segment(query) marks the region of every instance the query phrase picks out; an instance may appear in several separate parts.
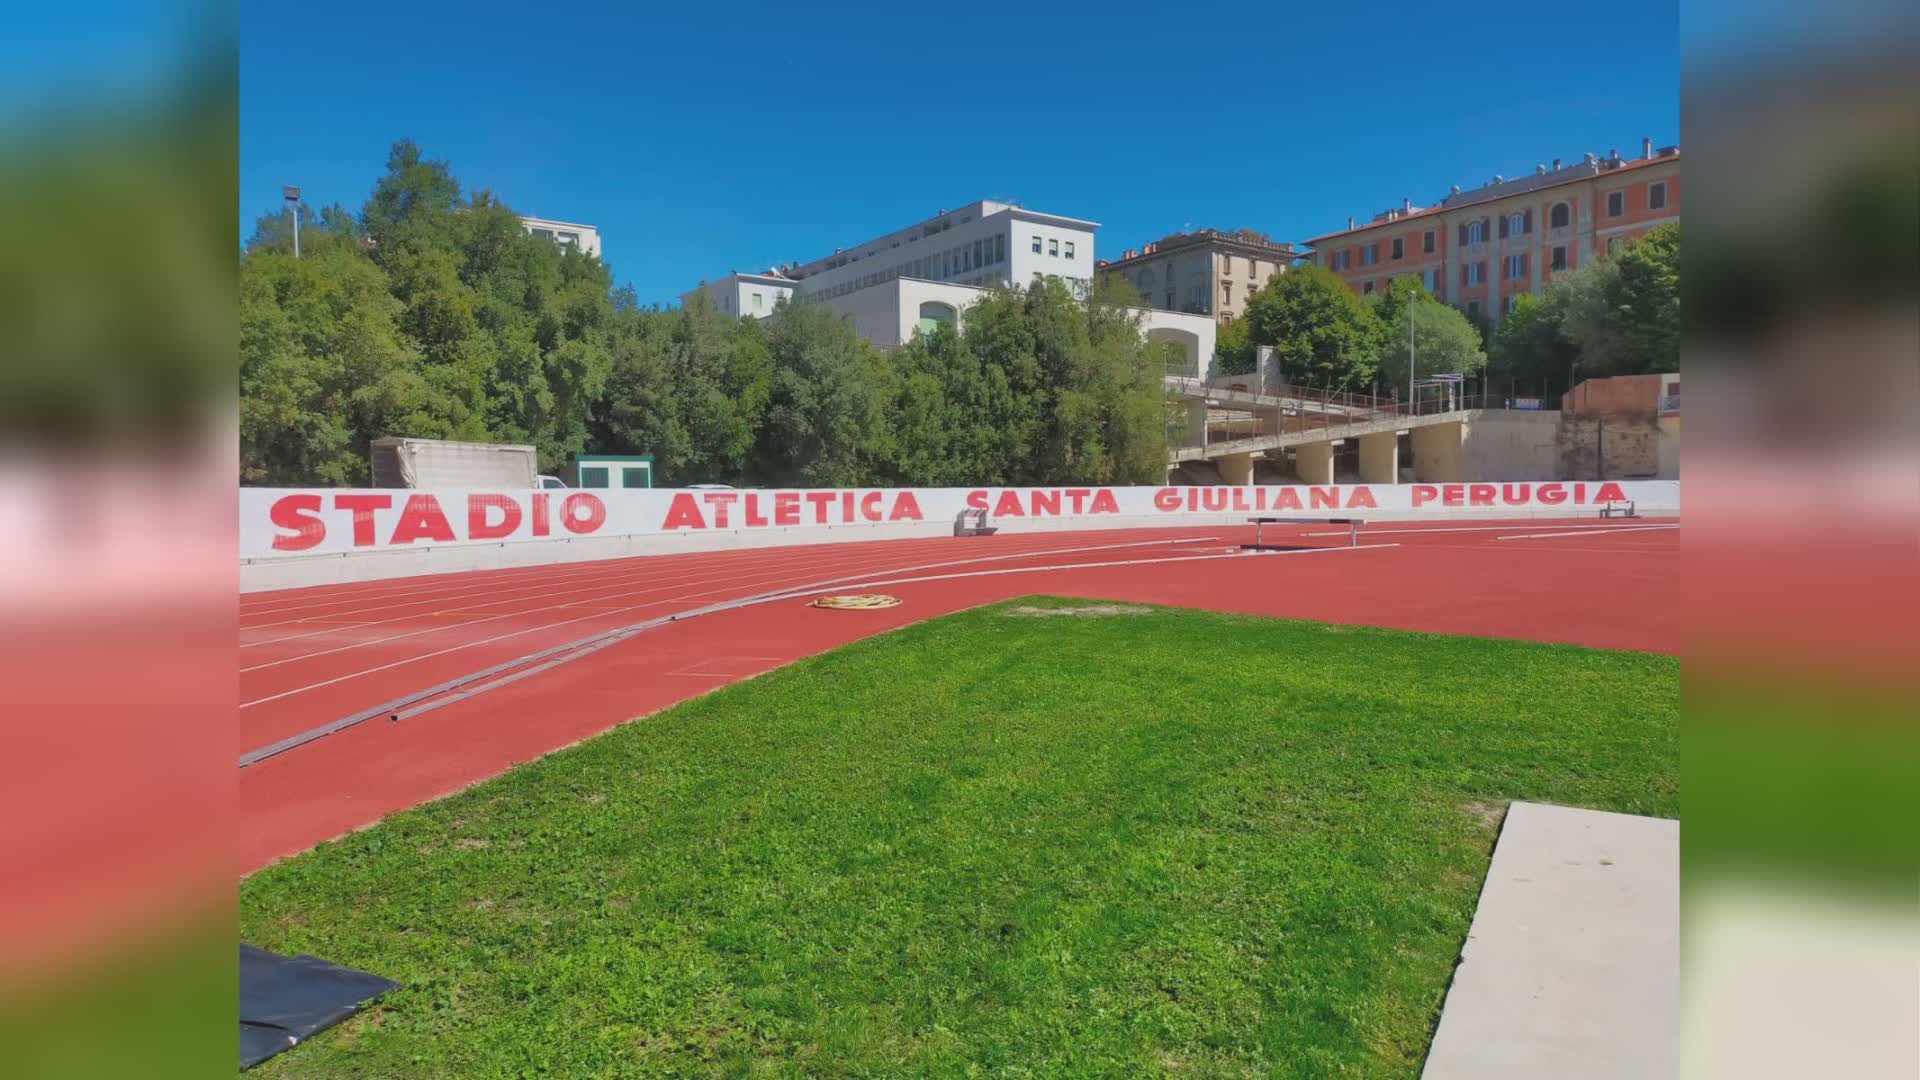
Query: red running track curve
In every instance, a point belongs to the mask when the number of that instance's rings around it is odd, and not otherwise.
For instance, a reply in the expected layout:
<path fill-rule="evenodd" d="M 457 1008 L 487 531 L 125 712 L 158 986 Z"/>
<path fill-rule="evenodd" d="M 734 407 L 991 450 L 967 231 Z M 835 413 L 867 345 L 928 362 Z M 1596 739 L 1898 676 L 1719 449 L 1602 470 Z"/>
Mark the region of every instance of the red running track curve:
<path fill-rule="evenodd" d="M 1012 534 L 718 551 L 421 577 L 244 595 L 240 604 L 239 754 L 418 690 L 547 648 L 650 619 L 743 598 L 833 583 L 836 593 L 873 583 L 905 601 L 893 609 L 824 612 L 797 598 L 732 609 L 666 625 L 534 676 L 399 722 L 370 720 L 240 770 L 242 872 L 503 771 L 513 765 L 729 683 L 906 623 L 1020 595 L 1043 594 L 1667 652 L 1678 651 L 1678 522 L 1383 523 L 1362 533 L 1362 548 L 1346 549 L 1346 530 L 1335 526 L 1266 527 L 1265 542 L 1297 549 L 1249 556 L 1238 546 L 1252 540 L 1250 527 Z"/>

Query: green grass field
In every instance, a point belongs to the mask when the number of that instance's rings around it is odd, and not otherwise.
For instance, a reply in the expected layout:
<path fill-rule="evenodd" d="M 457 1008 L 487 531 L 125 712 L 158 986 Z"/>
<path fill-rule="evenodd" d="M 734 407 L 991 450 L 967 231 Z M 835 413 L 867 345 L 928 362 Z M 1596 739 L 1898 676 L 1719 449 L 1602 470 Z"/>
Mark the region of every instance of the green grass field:
<path fill-rule="evenodd" d="M 1671 657 L 1159 609 L 1097 615 L 1032 614 L 1085 603 L 1035 598 L 938 619 L 840 649 L 659 714 L 256 874 L 241 886 L 242 939 L 279 952 L 311 952 L 407 983 L 377 1007 L 260 1068 L 254 1076 L 325 1078 L 742 1076 L 1416 1076 L 1469 923 L 1505 802 L 1524 799 L 1677 817 L 1679 664 Z"/>

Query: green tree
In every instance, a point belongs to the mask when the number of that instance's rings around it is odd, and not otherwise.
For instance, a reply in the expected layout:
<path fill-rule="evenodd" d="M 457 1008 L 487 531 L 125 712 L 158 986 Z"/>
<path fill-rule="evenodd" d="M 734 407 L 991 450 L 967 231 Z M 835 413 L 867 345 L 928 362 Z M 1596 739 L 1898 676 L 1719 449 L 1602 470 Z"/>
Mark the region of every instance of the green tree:
<path fill-rule="evenodd" d="M 440 412 L 419 370 L 419 355 L 397 326 L 398 308 L 379 269 L 351 248 L 337 246 L 294 260 L 290 252 L 266 251 L 248 256 L 240 273 L 240 475 L 243 482 L 288 485 L 363 485 L 369 481 L 366 453 L 368 439 L 389 431 L 428 435 L 473 436 L 484 432 L 454 427 Z"/>
<path fill-rule="evenodd" d="M 1679 270 L 1680 226 L 1676 223 L 1656 227 L 1615 255 L 1580 270 L 1566 301 L 1562 330 L 1579 350 L 1583 375 L 1620 375 L 1677 371 L 1679 367 L 1680 315 Z"/>
<path fill-rule="evenodd" d="M 1569 286 L 1558 281 L 1542 296 L 1523 294 L 1515 297 L 1514 305 L 1501 322 L 1490 347 L 1489 378 L 1511 396 L 1556 396 L 1567 388 L 1572 365 L 1579 359 L 1579 348 L 1565 335 L 1562 326 Z"/>
<path fill-rule="evenodd" d="M 1217 372 L 1221 374 L 1243 374 L 1253 372 L 1257 365 L 1257 351 L 1251 337 L 1250 322 L 1243 318 L 1222 323 L 1217 330 L 1216 341 L 1216 352 Z"/>
<path fill-rule="evenodd" d="M 1336 275 L 1322 267 L 1306 266 L 1276 276 L 1249 297 L 1245 316 L 1252 344 L 1274 346 L 1284 381 L 1294 384 L 1332 389 L 1353 389 L 1370 385 L 1388 344 L 1388 330 L 1373 310 Z"/>
<path fill-rule="evenodd" d="M 1385 291 L 1367 299 L 1385 329 L 1387 343 L 1376 375 L 1384 393 L 1397 390 L 1404 396 L 1408 383 L 1409 349 L 1409 307 L 1411 311 L 1411 348 L 1416 377 L 1446 374 L 1477 375 L 1488 362 L 1480 330 L 1459 310 L 1434 298 L 1418 276 L 1409 274 L 1395 278 Z"/>
<path fill-rule="evenodd" d="M 886 424 L 892 377 L 890 361 L 853 332 L 851 325 L 823 305 L 782 303 L 764 322 L 767 348 L 773 366 L 764 420 L 754 451 L 754 478 L 778 486 L 840 487 L 870 484 L 886 474 L 892 455 Z"/>

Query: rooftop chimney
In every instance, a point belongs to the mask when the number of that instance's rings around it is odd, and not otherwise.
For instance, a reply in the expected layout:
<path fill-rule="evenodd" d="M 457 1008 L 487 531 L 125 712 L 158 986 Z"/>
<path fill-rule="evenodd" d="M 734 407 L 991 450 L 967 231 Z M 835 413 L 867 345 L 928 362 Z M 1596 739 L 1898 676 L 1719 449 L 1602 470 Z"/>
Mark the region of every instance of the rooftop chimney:
<path fill-rule="evenodd" d="M 1497 185 L 1504 182 L 1504 177 L 1500 174 L 1496 174 L 1493 178 L 1492 183 Z"/>
<path fill-rule="evenodd" d="M 1595 153 L 1589 152 L 1584 155 L 1584 163 L 1588 165 L 1595 165 L 1597 160 Z"/>
<path fill-rule="evenodd" d="M 1618 162 L 1620 159 L 1620 154 L 1618 148 L 1610 148 L 1609 156 L 1609 160 L 1613 162 Z"/>
<path fill-rule="evenodd" d="M 1457 195 L 1461 193 L 1461 189 L 1459 185 L 1451 185 L 1450 192 L 1451 195 Z"/>
<path fill-rule="evenodd" d="M 1543 163 L 1536 163 L 1536 175 L 1545 175 L 1547 171 L 1546 165 Z"/>
<path fill-rule="evenodd" d="M 1355 220 L 1351 215 L 1348 220 L 1347 229 L 1349 231 L 1353 230 L 1355 226 Z"/>
<path fill-rule="evenodd" d="M 1643 137 L 1643 149 L 1642 156 L 1645 160 L 1653 158 L 1653 140 L 1649 137 Z"/>
<path fill-rule="evenodd" d="M 1410 197 L 1403 197 L 1403 204 L 1402 209 L 1403 213 L 1410 213 L 1412 209 L 1411 201 Z"/>
<path fill-rule="evenodd" d="M 1557 158 L 1552 160 L 1552 169 L 1555 173 L 1560 170 L 1562 166 L 1562 159 Z"/>

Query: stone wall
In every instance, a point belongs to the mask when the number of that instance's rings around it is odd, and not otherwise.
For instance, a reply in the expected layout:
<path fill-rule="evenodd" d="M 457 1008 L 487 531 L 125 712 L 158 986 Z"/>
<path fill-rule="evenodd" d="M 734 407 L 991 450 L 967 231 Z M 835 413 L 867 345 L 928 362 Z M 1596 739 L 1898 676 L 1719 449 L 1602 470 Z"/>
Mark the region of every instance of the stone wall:
<path fill-rule="evenodd" d="M 1559 478 L 1567 480 L 1655 478 L 1661 474 L 1663 433 L 1656 415 L 1647 413 L 1638 415 L 1616 415 L 1607 417 L 1562 415 L 1556 432 Z M 1677 470 L 1677 454 L 1673 454 L 1672 467 Z"/>

